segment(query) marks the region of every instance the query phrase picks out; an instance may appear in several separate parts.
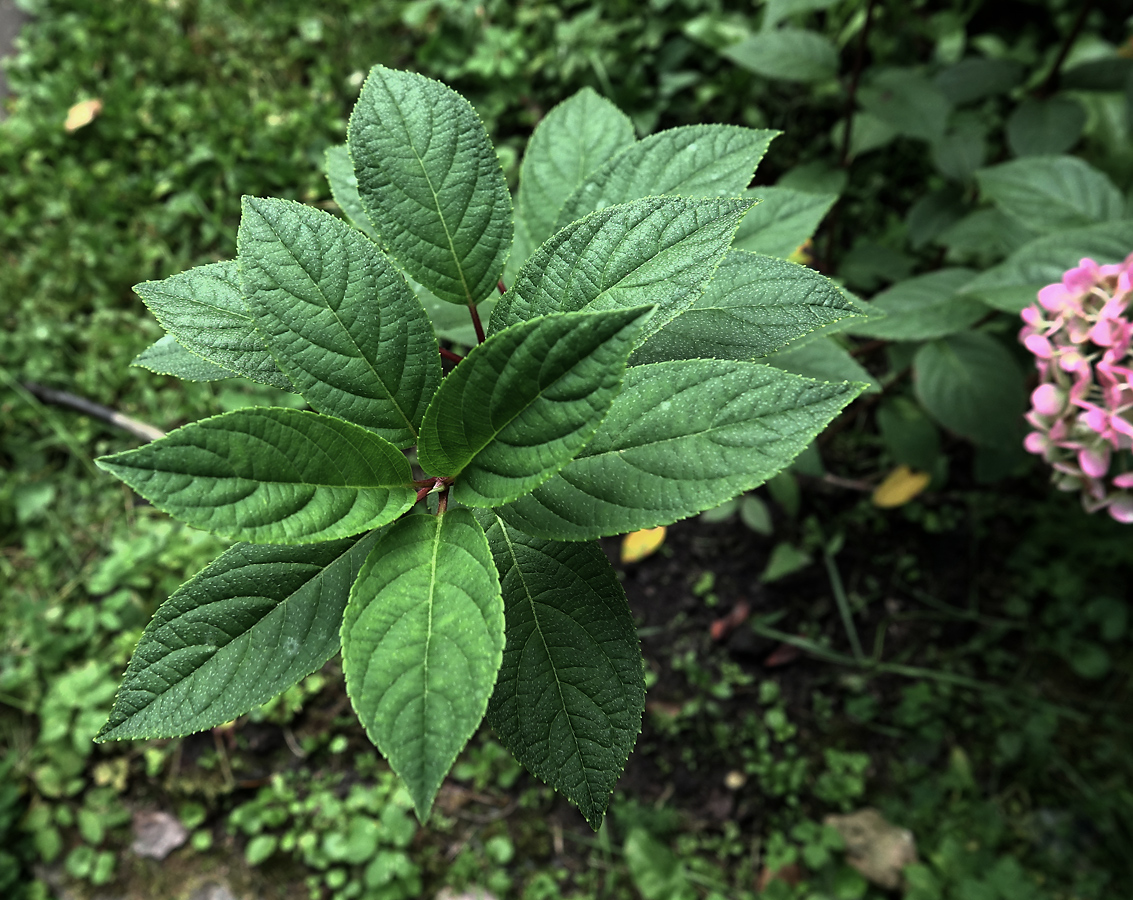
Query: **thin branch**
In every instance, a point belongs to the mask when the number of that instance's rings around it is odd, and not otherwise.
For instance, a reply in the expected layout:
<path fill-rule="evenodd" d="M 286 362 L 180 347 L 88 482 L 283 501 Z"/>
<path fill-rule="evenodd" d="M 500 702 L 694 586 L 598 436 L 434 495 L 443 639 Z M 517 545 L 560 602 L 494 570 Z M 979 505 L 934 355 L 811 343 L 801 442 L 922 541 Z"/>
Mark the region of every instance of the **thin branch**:
<path fill-rule="evenodd" d="M 477 337 L 479 343 L 485 342 L 485 335 L 478 311 L 474 304 L 469 304 L 468 308 L 469 310 Z"/>
<path fill-rule="evenodd" d="M 1062 66 L 1085 24 L 1089 14 L 1094 6 L 1095 0 L 1083 0 L 1076 19 L 1065 39 L 1054 62 L 1050 72 L 1036 91 L 1035 95 L 1040 98 L 1047 97 L 1055 91 L 1061 72 Z"/>
<path fill-rule="evenodd" d="M 847 100 L 844 113 L 845 124 L 840 159 L 840 168 L 848 168 L 851 140 L 854 105 L 863 67 L 868 38 L 871 27 L 876 0 L 870 0 L 867 8 L 865 21 L 858 45 L 856 57 L 847 96 Z"/>
<path fill-rule="evenodd" d="M 441 347 L 439 351 L 441 357 L 452 362 L 458 363 L 465 358 L 445 348 Z"/>
<path fill-rule="evenodd" d="M 24 383 L 25 389 L 42 402 L 71 408 L 126 431 L 144 441 L 153 441 L 165 436 L 165 432 L 155 427 L 71 393 L 54 389 L 30 381 Z"/>

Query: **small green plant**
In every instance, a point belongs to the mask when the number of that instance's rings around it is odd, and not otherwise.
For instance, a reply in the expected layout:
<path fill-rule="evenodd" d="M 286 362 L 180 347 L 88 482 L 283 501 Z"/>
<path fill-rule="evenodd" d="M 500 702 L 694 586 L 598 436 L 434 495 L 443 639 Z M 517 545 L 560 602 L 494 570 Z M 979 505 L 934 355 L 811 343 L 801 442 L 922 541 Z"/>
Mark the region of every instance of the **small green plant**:
<path fill-rule="evenodd" d="M 485 716 L 519 762 L 574 801 L 595 829 L 639 731 L 644 695 L 640 650 L 624 593 L 595 538 L 672 523 L 766 482 L 790 462 L 863 386 L 819 382 L 752 361 L 859 312 L 852 298 L 810 269 L 731 246 L 754 200 L 742 196 L 774 132 L 730 126 L 691 125 L 636 141 L 628 118 L 592 91 L 583 91 L 550 112 L 531 139 L 514 208 L 495 152 L 471 104 L 439 82 L 378 66 L 371 71 L 350 120 L 347 145 L 328 154 L 328 175 L 338 203 L 358 228 L 314 208 L 283 200 L 244 198 L 236 261 L 212 263 L 136 289 L 168 332 L 138 363 L 192 381 L 240 375 L 299 394 L 314 409 L 241 408 L 182 427 L 154 443 L 98 460 L 160 509 L 193 526 L 240 541 L 163 604 L 141 638 L 100 740 L 177 736 L 227 722 L 292 686 L 341 649 L 348 695 L 368 734 L 404 782 L 423 821 L 452 762 Z M 434 321 L 453 308 L 467 308 L 478 343 L 465 358 L 439 346 Z M 477 307 L 502 290 L 485 331 Z M 510 255 L 515 264 L 512 288 L 500 282 Z"/>

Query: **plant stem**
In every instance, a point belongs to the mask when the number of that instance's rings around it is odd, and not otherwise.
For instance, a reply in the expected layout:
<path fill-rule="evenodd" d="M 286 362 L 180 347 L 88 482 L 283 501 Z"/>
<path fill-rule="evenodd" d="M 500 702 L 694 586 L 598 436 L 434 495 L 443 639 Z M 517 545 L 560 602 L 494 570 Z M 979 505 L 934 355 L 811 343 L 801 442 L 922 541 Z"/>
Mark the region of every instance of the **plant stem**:
<path fill-rule="evenodd" d="M 851 77 L 844 114 L 844 120 L 845 124 L 839 162 L 840 167 L 844 169 L 848 167 L 849 161 L 854 107 L 854 103 L 863 67 L 868 38 L 871 27 L 876 0 L 870 0 L 867 7 L 866 16 L 858 45 L 856 57 Z"/>
<path fill-rule="evenodd" d="M 1065 39 L 1053 64 L 1051 71 L 1035 92 L 1036 96 L 1042 98 L 1046 97 L 1053 93 L 1057 85 L 1062 66 L 1086 22 L 1088 16 L 1094 6 L 1095 0 L 1083 0 L 1076 19 Z"/>
<path fill-rule="evenodd" d="M 446 512 L 448 503 L 448 494 L 449 488 L 446 486 L 444 490 L 438 495 L 438 504 L 437 515 L 440 516 Z"/>
<path fill-rule="evenodd" d="M 477 337 L 479 343 L 483 343 L 485 339 L 485 335 L 481 321 L 475 304 L 470 303 L 468 306 Z"/>
<path fill-rule="evenodd" d="M 447 349 L 442 347 L 439 351 L 441 358 L 458 363 L 465 358 Z"/>
<path fill-rule="evenodd" d="M 505 284 L 501 278 L 497 284 L 497 289 L 501 295 L 505 293 L 507 289 Z"/>
<path fill-rule="evenodd" d="M 835 598 L 851 647 L 854 659 L 857 663 L 861 664 L 865 658 L 853 618 L 853 614 L 837 566 L 831 553 L 824 552 L 824 562 Z"/>

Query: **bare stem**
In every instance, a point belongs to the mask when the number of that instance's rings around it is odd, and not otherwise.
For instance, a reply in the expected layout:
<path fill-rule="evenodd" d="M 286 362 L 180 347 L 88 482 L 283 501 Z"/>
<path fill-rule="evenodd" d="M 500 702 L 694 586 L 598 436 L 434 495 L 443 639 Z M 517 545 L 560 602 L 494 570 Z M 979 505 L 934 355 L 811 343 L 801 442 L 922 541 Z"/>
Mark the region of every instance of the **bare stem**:
<path fill-rule="evenodd" d="M 446 512 L 448 503 L 448 494 L 449 488 L 446 486 L 444 490 L 438 495 L 438 507 L 437 512 L 438 516 L 442 515 Z"/>
<path fill-rule="evenodd" d="M 1056 88 L 1061 73 L 1061 69 L 1073 45 L 1085 24 L 1086 20 L 1094 5 L 1095 0 L 1083 0 L 1076 19 L 1064 41 L 1049 73 L 1035 93 L 1039 97 L 1046 97 L 1053 93 Z"/>
<path fill-rule="evenodd" d="M 439 351 L 441 357 L 447 360 L 458 363 L 465 358 L 447 349 L 442 347 Z"/>
<path fill-rule="evenodd" d="M 27 391 L 42 402 L 71 408 L 124 430 L 145 441 L 152 441 L 165 436 L 163 431 L 133 418 L 69 392 L 57 390 L 34 382 L 25 382 L 23 386 Z"/>
<path fill-rule="evenodd" d="M 501 278 L 497 284 L 497 289 L 501 295 L 505 293 L 507 289 L 505 284 Z"/>
<path fill-rule="evenodd" d="M 470 303 L 468 306 L 479 344 L 485 342 L 485 335 L 478 311 L 475 305 Z"/>

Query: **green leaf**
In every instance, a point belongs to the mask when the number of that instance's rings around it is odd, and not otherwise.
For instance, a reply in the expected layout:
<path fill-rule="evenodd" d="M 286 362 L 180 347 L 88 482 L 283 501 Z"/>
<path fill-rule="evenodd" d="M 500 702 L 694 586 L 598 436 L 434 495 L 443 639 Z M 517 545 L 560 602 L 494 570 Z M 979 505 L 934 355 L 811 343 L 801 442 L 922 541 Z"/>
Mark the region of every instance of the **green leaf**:
<path fill-rule="evenodd" d="M 1071 156 L 1037 156 L 1024 158 L 981 170 L 976 175 L 982 194 L 993 201 L 997 207 L 1029 228 L 1040 233 L 1049 233 L 1119 219 L 1124 214 L 1124 201 L 1121 193 L 1106 175 L 1079 158 Z"/>
<path fill-rule="evenodd" d="M 164 602 L 148 625 L 130 661 L 108 721 L 97 737 L 97 741 L 182 736 L 228 722 L 269 700 L 321 666 L 339 650 L 339 632 L 350 588 L 378 536 L 374 535 L 300 547 L 239 544 L 231 548 Z"/>
<path fill-rule="evenodd" d="M 766 362 L 787 372 L 825 382 L 854 382 L 865 386 L 866 392 L 873 393 L 881 390 L 881 386 L 849 353 L 841 344 L 829 337 L 821 337 L 798 346 L 791 346 L 765 358 Z"/>
<path fill-rule="evenodd" d="M 552 109 L 534 130 L 524 156 L 516 204 L 517 220 L 522 221 L 530 249 L 537 247 L 553 234 L 560 212 L 575 189 L 593 172 L 636 141 L 631 120 L 613 104 L 589 88 L 585 88 Z"/>
<path fill-rule="evenodd" d="M 1025 397 L 1023 375 L 1011 354 L 995 339 L 981 332 L 965 332 L 922 346 L 914 360 L 914 382 L 917 396 L 924 407 L 941 425 L 980 445 L 1003 446 L 1019 440 Z"/>
<path fill-rule="evenodd" d="M 810 332 L 851 317 L 863 317 L 866 313 L 831 281 L 808 268 L 784 260 L 733 250 L 725 257 L 703 293 L 689 308 L 646 341 L 631 358 L 631 365 L 675 359 L 707 358 L 749 360 L 767 356 Z"/>
<path fill-rule="evenodd" d="M 694 200 L 674 197 L 654 197 L 604 209 L 559 231 L 524 265 L 511 289 L 498 302 L 488 326 L 492 334 L 514 324 L 548 313 L 636 308 L 646 304 L 657 304 L 657 310 L 641 332 L 643 340 L 692 304 L 728 250 L 739 221 L 753 203 L 737 199 Z"/>
<path fill-rule="evenodd" d="M 985 267 L 1014 252 L 1036 237 L 1035 233 L 1001 211 L 995 208 L 974 210 L 947 227 L 937 235 L 935 242 L 947 247 L 949 261 L 975 261 L 979 267 Z"/>
<path fill-rule="evenodd" d="M 946 177 L 955 181 L 966 182 L 985 164 L 987 156 L 987 144 L 984 125 L 978 121 L 969 120 L 960 122 L 959 126 L 935 143 L 931 149 L 932 161 L 938 171 Z"/>
<path fill-rule="evenodd" d="M 733 248 L 774 257 L 787 258 L 812 237 L 819 224 L 837 199 L 837 194 L 814 194 L 781 187 L 761 187 L 747 190 L 744 195 L 761 201 L 745 215 L 738 228 L 733 243 Z"/>
<path fill-rule="evenodd" d="M 766 31 L 771 29 L 781 21 L 791 16 L 803 13 L 826 9 L 833 5 L 838 0 L 766 0 L 764 14 L 761 24 L 761 28 Z"/>
<path fill-rule="evenodd" d="M 505 329 L 478 346 L 445 378 L 425 414 L 418 451 L 418 462 L 429 474 L 459 477 L 452 489 L 452 498 L 468 506 L 492 506 L 514 499 L 549 478 L 581 449 L 604 417 L 620 387 L 626 359 L 649 307 L 596 313 L 571 313 L 548 316 Z"/>
<path fill-rule="evenodd" d="M 294 390 L 290 380 L 281 372 L 256 329 L 242 297 L 237 264 L 234 260 L 200 266 L 159 281 L 144 282 L 133 288 L 169 334 L 186 349 L 217 365 L 261 383 L 289 391 Z"/>
<path fill-rule="evenodd" d="M 898 135 L 897 129 L 887 122 L 868 112 L 858 111 L 853 118 L 850 138 L 849 157 L 850 161 L 870 151 L 889 145 Z M 830 134 L 832 144 L 836 147 L 843 146 L 845 138 L 845 119 L 840 119 L 832 128 Z"/>
<path fill-rule="evenodd" d="M 1008 92 L 1022 80 L 1025 74 L 1024 67 L 1014 61 L 977 57 L 969 57 L 943 69 L 933 79 L 934 84 L 953 105 L 962 106 L 984 98 Z"/>
<path fill-rule="evenodd" d="M 662 195 L 696 198 L 738 197 L 747 187 L 771 140 L 780 132 L 721 125 L 699 125 L 681 127 L 660 132 L 632 145 L 597 170 L 575 189 L 558 216 L 555 230 L 609 206 Z"/>
<path fill-rule="evenodd" d="M 943 138 L 951 107 L 949 101 L 937 86 L 920 73 L 910 69 L 890 69 L 881 72 L 866 86 L 859 90 L 858 99 L 863 109 L 895 128 L 900 134 L 934 143 Z"/>
<path fill-rule="evenodd" d="M 645 900 L 695 900 L 699 895 L 690 883 L 687 869 L 675 854 L 666 846 L 655 839 L 644 828 L 636 827 L 629 831 L 624 846 L 626 864 L 635 886 Z"/>
<path fill-rule="evenodd" d="M 421 286 L 411 281 L 410 286 L 428 315 L 437 338 L 467 347 L 474 347 L 479 341 L 468 308 L 443 301 Z M 482 321 L 488 321 L 496 304 L 496 299 L 490 298 L 478 305 L 477 309 Z"/>
<path fill-rule="evenodd" d="M 494 289 L 509 252 L 513 234 L 511 200 L 500 164 L 479 117 L 468 101 L 441 83 L 416 74 L 375 66 L 368 76 L 350 119 L 348 141 L 361 201 L 384 246 L 413 278 L 444 300 L 466 305 L 480 302 Z"/>
<path fill-rule="evenodd" d="M 1086 124 L 1087 114 L 1081 103 L 1069 97 L 1057 96 L 1041 100 L 1031 97 L 1025 98 L 1008 119 L 1006 128 L 1007 140 L 1013 154 L 1017 156 L 1050 155 L 1063 154 L 1072 149 L 1081 137 Z"/>
<path fill-rule="evenodd" d="M 480 521 L 492 523 L 486 532 L 502 585 L 507 635 L 499 678 L 488 708 L 488 721 L 503 743 L 531 772 L 576 803 L 592 828 L 598 830 L 615 784 L 639 735 L 645 695 L 641 654 L 635 626 L 623 588 L 598 544 L 547 541 L 513 530 L 490 512 L 483 512 Z"/>
<path fill-rule="evenodd" d="M 330 417 L 293 409 L 255 408 L 237 410 L 187 425 L 148 445 L 97 460 L 98 465 L 120 478 L 158 508 L 191 525 L 224 536 L 253 543 L 312 543 L 350 536 L 390 522 L 412 506 L 416 496 L 408 461 L 393 445 L 361 427 Z"/>
<path fill-rule="evenodd" d="M 1034 239 L 1017 250 L 1004 262 L 978 276 L 964 288 L 964 293 L 977 297 L 995 308 L 1016 314 L 1035 299 L 1036 292 L 1043 286 L 1060 281 L 1064 271 L 1077 265 L 1081 258 L 1089 257 L 1101 264 L 1120 262 L 1127 256 L 1133 244 L 1133 220 L 1125 219 L 1061 232 Z"/>
<path fill-rule="evenodd" d="M 786 466 L 834 416 L 860 392 L 860 385 L 818 383 L 768 366 L 736 361 L 699 359 L 659 363 L 627 369 L 624 387 L 601 426 L 577 458 L 533 492 L 497 510 L 507 524 L 533 535 L 549 539 L 578 541 L 665 525 L 708 509 L 757 486 Z"/>
<path fill-rule="evenodd" d="M 451 509 L 441 516 L 411 515 L 386 530 L 366 560 L 351 592 L 342 625 L 342 657 L 348 695 L 367 733 L 408 788 L 420 820 L 428 817 L 437 790 L 461 749 L 480 725 L 499 670 L 504 644 L 504 608 L 498 576 L 484 532 L 469 510 Z"/>
<path fill-rule="evenodd" d="M 815 82 L 833 79 L 837 74 L 839 60 L 837 47 L 825 36 L 816 32 L 789 27 L 783 27 L 750 35 L 742 41 L 724 48 L 718 52 L 740 67 L 769 79 L 804 82 Z"/>
<path fill-rule="evenodd" d="M 244 296 L 269 349 L 306 401 L 318 411 L 362 425 L 398 446 L 413 445 L 424 409 L 441 378 L 438 348 L 428 317 L 400 273 L 367 237 L 325 212 L 290 201 L 245 197 L 238 235 L 238 254 Z"/>
<path fill-rule="evenodd" d="M 916 341 L 937 339 L 968 328 L 988 313 L 987 306 L 975 299 L 961 295 L 962 289 L 977 275 L 973 270 L 962 268 L 946 268 L 898 283 L 874 297 L 870 304 L 871 309 L 878 309 L 886 314 L 884 318 L 871 319 L 862 324 L 851 325 L 848 332 L 857 336 L 898 341 Z"/>
<path fill-rule="evenodd" d="M 327 148 L 325 156 L 326 176 L 335 202 L 350 222 L 374 241 L 380 242 L 380 237 L 368 219 L 358 191 L 358 183 L 347 145 L 343 144 Z"/>
<path fill-rule="evenodd" d="M 142 367 L 159 374 L 173 376 L 189 381 L 212 381 L 235 377 L 237 373 L 225 368 L 218 366 L 187 350 L 171 335 L 165 335 L 135 358 L 130 365 Z"/>
<path fill-rule="evenodd" d="M 1116 92 L 1125 90 L 1133 77 L 1133 60 L 1123 56 L 1111 56 L 1080 63 L 1062 72 L 1058 83 L 1062 89 L 1072 90 Z"/>

